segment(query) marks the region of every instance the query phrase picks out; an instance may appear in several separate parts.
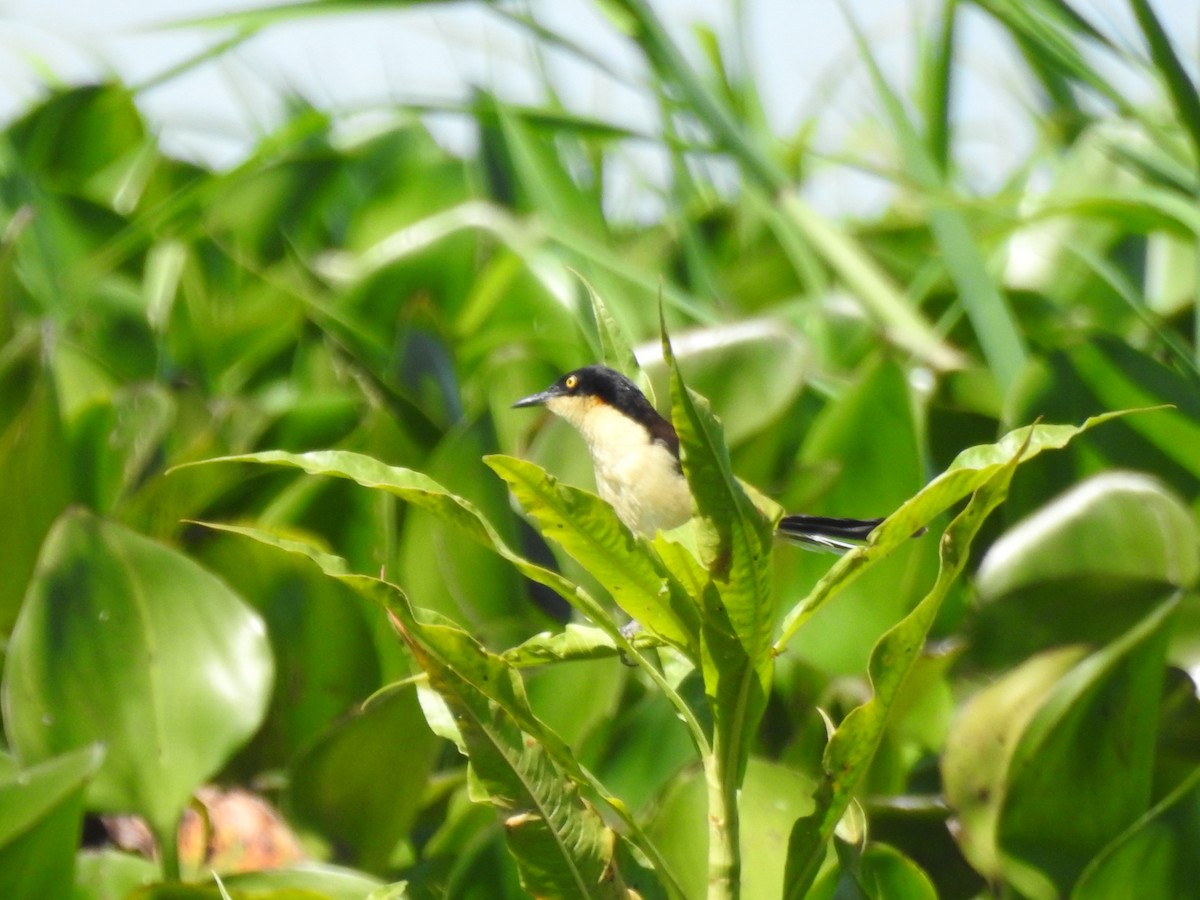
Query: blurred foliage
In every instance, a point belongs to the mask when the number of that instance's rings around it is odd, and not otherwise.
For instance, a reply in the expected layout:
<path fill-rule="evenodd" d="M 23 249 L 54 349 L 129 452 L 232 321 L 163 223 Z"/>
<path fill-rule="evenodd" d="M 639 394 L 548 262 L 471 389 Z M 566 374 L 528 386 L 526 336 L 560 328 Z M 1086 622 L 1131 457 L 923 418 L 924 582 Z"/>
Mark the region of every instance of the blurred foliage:
<path fill-rule="evenodd" d="M 0 757 L 0 895 L 17 898 L 491 898 L 639 892 L 641 896 L 1195 896 L 1200 792 L 1198 533 L 1200 494 L 1200 98 L 1189 67 L 1147 0 L 1128 0 L 1137 34 L 1118 35 L 1059 0 L 944 2 L 916 36 L 917 84 L 891 84 L 864 38 L 857 49 L 877 102 L 864 158 L 843 157 L 891 185 L 888 206 L 866 222 L 831 221 L 805 200 L 824 163 L 809 153 L 810 122 L 797 135 L 770 135 L 736 41 L 699 34 L 700 54 L 678 45 L 644 0 L 611 0 L 608 20 L 643 57 L 660 120 L 651 140 L 670 162 L 654 222 L 617 221 L 606 213 L 607 182 L 627 143 L 648 137 L 565 110 L 548 82 L 543 106 L 516 106 L 481 90 L 454 112 L 474 126 L 478 150 L 460 159 L 438 146 L 415 109 L 397 109 L 388 126 L 347 138 L 340 121 L 303 103 L 235 167 L 219 172 L 166 155 L 127 85 L 58 88 L 4 127 L 0 156 L 0 608 L 4 749 Z M 576 434 L 507 409 L 576 364 L 634 357 L 681 429 L 701 510 L 731 565 L 721 581 L 677 544 L 627 545 L 609 510 L 587 492 L 591 468 Z M 984 193 L 968 179 L 954 99 L 965 15 L 1010 38 L 1037 94 L 1029 116 L 1036 144 L 1004 183 Z M 249 788 L 282 810 L 310 861 L 232 873 L 212 850 L 181 874 L 174 829 L 212 783 Z M 768 543 L 733 473 L 791 510 L 852 516 L 894 515 L 869 548 L 838 560 Z M 248 37 L 291 17 L 337 11 L 342 4 L 303 2 L 209 21 Z M 526 12 L 495 8 L 545 50 L 588 55 Z M 121 844 L 112 823 L 125 813 L 142 816 L 157 848 Z M 616 627 L 608 598 L 648 627 L 632 645 Z M 711 184 L 712 159 L 737 172 L 736 187 Z M 699 863 L 724 841 L 724 879 Z M 660 306 L 674 357 L 659 351 Z M 742 832 L 713 828 L 715 807 Z M 189 466 L 219 456 L 255 462 Z"/>

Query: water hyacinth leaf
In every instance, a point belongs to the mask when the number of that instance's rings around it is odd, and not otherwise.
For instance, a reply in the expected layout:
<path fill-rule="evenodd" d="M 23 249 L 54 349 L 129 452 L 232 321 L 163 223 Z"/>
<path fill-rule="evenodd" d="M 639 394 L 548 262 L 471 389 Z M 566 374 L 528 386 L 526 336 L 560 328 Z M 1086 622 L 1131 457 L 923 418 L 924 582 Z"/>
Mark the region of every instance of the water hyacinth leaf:
<path fill-rule="evenodd" d="M 69 466 L 64 464 L 70 457 L 68 442 L 63 428 L 58 399 L 49 374 L 39 370 L 31 373 L 27 369 L 37 364 L 30 360 L 10 361 L 8 370 L 0 373 L 0 408 L 6 412 L 16 405 L 12 418 L 0 423 L 0 497 L 4 498 L 5 515 L 0 526 L 0 632 L 10 633 L 27 585 L 33 572 L 41 543 L 54 522 L 72 497 L 72 474 Z"/>
<path fill-rule="evenodd" d="M 1154 480 L 1138 473 L 1115 472 L 1096 476 L 1064 494 L 1007 532 L 991 549 L 979 569 L 977 586 L 985 602 L 1039 583 L 1086 575 L 1117 579 L 1139 578 L 1170 586 L 1189 587 L 1200 577 L 1200 547 L 1191 512 Z"/>
<path fill-rule="evenodd" d="M 941 769 L 947 802 L 954 811 L 959 844 L 966 858 L 984 877 L 999 878 L 1002 872 L 1000 856 L 996 841 L 998 813 L 1007 777 L 1008 764 L 1025 727 L 1060 678 L 1086 655 L 1086 648 L 1071 646 L 1033 656 L 974 695 L 962 708 L 949 734 L 941 762 Z"/>
<path fill-rule="evenodd" d="M 699 623 L 694 602 L 666 568 L 617 517 L 612 507 L 594 494 L 559 482 L 537 465 L 513 457 L 490 456 L 484 461 L 508 483 L 520 503 L 537 521 L 544 536 L 560 544 L 600 582 L 620 608 L 645 627 L 695 657 L 697 652 Z"/>
<path fill-rule="evenodd" d="M 1162 604 L 1126 635 L 1080 662 L 1056 684 L 1023 732 L 1010 761 L 997 822 L 997 840 L 1008 880 L 1031 897 L 1050 889 L 1059 896 L 1067 892 L 1093 857 L 1148 810 L 1151 796 L 1158 713 L 1171 614 L 1178 604 L 1178 592 L 1166 591 Z"/>
<path fill-rule="evenodd" d="M 1192 850 L 1200 840 L 1200 768 L 1194 772 L 1092 860 L 1077 881 L 1072 896 L 1113 900 L 1134 895 L 1173 897 L 1184 897 L 1200 879 L 1200 861 Z"/>
<path fill-rule="evenodd" d="M 1200 575 L 1200 539 L 1190 511 L 1156 481 L 1138 473 L 1110 472 L 1087 480 L 1018 523 L 997 541 L 980 565 L 977 581 L 980 603 L 970 624 L 970 656 L 976 663 L 995 668 L 1011 665 L 1047 647 L 1083 642 L 1099 645 L 1118 639 L 1161 603 L 1164 588 L 1193 586 Z"/>
<path fill-rule="evenodd" d="M 93 745 L 52 758 L 22 771 L 0 778 L 0 897 L 64 897 L 70 895 L 75 856 L 84 808 L 84 792 L 88 781 L 98 769 L 104 755 L 102 747 Z"/>
<path fill-rule="evenodd" d="M 221 581 L 178 552 L 81 510 L 61 517 L 48 536 L 10 644 L 4 672 L 5 727 L 12 746 L 21 760 L 34 763 L 96 742 L 106 745 L 105 761 L 87 789 L 90 808 L 139 812 L 160 835 L 169 833 L 195 788 L 218 769 L 261 723 L 271 691 L 273 663 L 262 619 Z"/>

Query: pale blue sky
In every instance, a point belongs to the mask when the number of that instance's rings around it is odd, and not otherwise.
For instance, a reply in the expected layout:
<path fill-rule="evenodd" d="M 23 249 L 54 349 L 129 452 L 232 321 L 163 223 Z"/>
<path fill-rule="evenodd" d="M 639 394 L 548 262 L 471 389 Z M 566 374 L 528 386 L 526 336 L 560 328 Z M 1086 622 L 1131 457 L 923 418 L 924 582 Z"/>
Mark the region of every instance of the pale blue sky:
<path fill-rule="evenodd" d="M 234 163 L 251 143 L 280 122 L 282 97 L 291 90 L 330 110 L 378 110 L 405 100 L 455 100 L 474 84 L 491 85 L 507 100 L 537 102 L 541 81 L 531 62 L 528 38 L 520 29 L 468 2 L 397 11 L 321 17 L 274 26 L 224 57 L 143 94 L 140 102 L 168 151 L 218 165 Z M 756 79 L 776 130 L 786 134 L 817 113 L 817 148 L 869 156 L 877 106 L 851 42 L 843 7 L 864 26 L 873 48 L 898 84 L 909 84 L 917 34 L 936 4 L 928 0 L 811 0 L 743 0 Z M 0 117 L 8 119 L 42 92 L 46 83 L 88 81 L 113 73 L 135 85 L 162 73 L 227 33 L 219 30 L 162 28 L 159 24 L 267 4 L 250 0 L 52 0 L 6 0 L 0 31 Z M 964 161 L 980 181 L 1002 174 L 1025 155 L 1033 135 L 1021 132 L 1019 107 L 1032 101 L 1004 41 L 969 4 L 962 24 L 970 61 L 959 88 L 958 114 L 966 140 Z M 639 128 L 655 120 L 645 95 L 571 59 L 551 59 L 556 86 L 576 110 Z M 593 49 L 634 84 L 638 78 L 637 58 L 587 0 L 531 0 L 538 17 Z M 873 203 L 871 180 L 833 166 L 812 183 L 816 203 L 832 212 L 855 212 Z M 658 0 L 656 7 L 684 44 L 691 46 L 689 28 L 699 21 L 728 35 L 732 5 L 724 0 Z M 1194 54 L 1200 11 L 1191 0 L 1157 0 L 1156 7 L 1182 48 Z M 652 183 L 663 164 L 662 155 L 637 147 L 629 152 L 634 173 L 617 212 L 646 215 L 636 198 L 646 196 L 638 177 Z M 1133 42 L 1136 34 L 1123 0 L 1080 0 L 1078 6 Z M 440 138 L 452 146 L 464 147 L 470 132 L 445 121 L 435 124 Z"/>

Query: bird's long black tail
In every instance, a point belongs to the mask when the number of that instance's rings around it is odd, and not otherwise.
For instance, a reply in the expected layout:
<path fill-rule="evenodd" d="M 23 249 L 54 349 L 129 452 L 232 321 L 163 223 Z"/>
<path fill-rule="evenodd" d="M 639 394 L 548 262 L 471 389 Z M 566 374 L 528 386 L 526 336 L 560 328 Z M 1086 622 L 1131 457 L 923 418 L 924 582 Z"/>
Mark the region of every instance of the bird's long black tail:
<path fill-rule="evenodd" d="M 840 553 L 851 549 L 864 540 L 884 519 L 862 519 L 795 514 L 783 517 L 776 530 L 780 536 L 812 549 L 826 550 Z"/>

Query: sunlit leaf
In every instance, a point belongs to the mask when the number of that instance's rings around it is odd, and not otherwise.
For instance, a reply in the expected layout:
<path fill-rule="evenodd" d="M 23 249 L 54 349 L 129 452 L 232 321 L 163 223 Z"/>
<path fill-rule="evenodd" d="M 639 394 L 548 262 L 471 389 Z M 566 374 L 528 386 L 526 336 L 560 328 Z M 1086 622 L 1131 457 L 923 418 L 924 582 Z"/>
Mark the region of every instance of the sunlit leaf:
<path fill-rule="evenodd" d="M 510 486 L 520 502 L 539 524 L 544 535 L 560 544 L 607 589 L 615 602 L 636 621 L 675 645 L 696 656 L 699 622 L 696 604 L 653 553 L 649 552 L 617 517 L 611 506 L 595 495 L 558 482 L 534 464 L 511 457 L 489 456 L 486 461 Z"/>
<path fill-rule="evenodd" d="M 47 539 L 9 647 L 4 670 L 5 725 L 12 747 L 29 764 L 97 742 L 107 747 L 104 762 L 88 789 L 89 806 L 103 810 L 136 811 L 146 817 L 159 835 L 172 835 L 175 821 L 198 784 L 215 773 L 260 724 L 270 693 L 273 665 L 262 620 L 221 581 L 178 552 L 79 510 L 62 516 Z"/>

